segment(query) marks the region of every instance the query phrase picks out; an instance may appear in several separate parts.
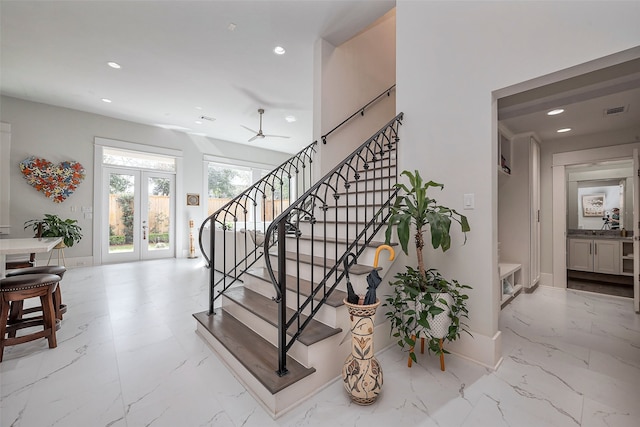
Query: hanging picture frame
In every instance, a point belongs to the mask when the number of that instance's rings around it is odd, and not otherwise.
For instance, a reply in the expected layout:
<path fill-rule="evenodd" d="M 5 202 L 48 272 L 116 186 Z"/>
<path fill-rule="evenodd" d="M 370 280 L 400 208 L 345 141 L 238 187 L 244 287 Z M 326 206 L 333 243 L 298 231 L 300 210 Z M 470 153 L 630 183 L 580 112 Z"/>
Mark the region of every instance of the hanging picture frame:
<path fill-rule="evenodd" d="M 604 217 L 605 194 L 592 194 L 590 195 L 583 195 L 582 199 L 583 217 Z"/>
<path fill-rule="evenodd" d="M 198 194 L 192 193 L 188 193 L 187 196 L 187 206 L 199 206 L 200 204 L 200 195 Z"/>

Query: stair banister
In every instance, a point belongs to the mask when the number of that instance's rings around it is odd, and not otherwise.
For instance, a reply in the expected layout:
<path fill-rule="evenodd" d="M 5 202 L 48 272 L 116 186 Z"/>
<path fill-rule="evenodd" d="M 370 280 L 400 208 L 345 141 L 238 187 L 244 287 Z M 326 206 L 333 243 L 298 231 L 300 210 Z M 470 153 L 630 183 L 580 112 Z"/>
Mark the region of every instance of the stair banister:
<path fill-rule="evenodd" d="M 279 350 L 278 375 L 286 375 L 286 354 L 302 331 L 338 284 L 344 275 L 337 270 L 344 257 L 356 247 L 360 238 L 365 237 L 365 241 L 357 252 L 358 256 L 380 228 L 382 223 L 388 217 L 389 211 L 384 217 L 384 209 L 390 209 L 391 200 L 395 197 L 396 190 L 392 189 L 390 175 L 387 199 L 384 203 L 381 195 L 381 207 L 375 212 L 375 195 L 371 205 L 374 212 L 369 222 L 365 219 L 366 225 L 355 240 L 350 240 L 347 228 L 346 240 L 351 242 L 344 253 L 338 257 L 337 241 L 333 267 L 327 266 L 326 241 L 324 245 L 324 262 L 323 269 L 326 273 L 319 285 L 302 304 L 298 303 L 298 308 L 290 320 L 286 320 L 286 237 L 288 232 L 296 231 L 303 214 L 309 216 L 312 228 L 318 201 L 323 204 L 319 207 L 325 212 L 331 207 L 327 204 L 332 192 L 336 203 L 339 198 L 338 191 L 338 184 L 342 182 L 346 190 L 347 209 L 346 213 L 347 223 L 349 218 L 349 207 L 348 203 L 350 171 L 356 181 L 356 196 L 360 176 L 359 164 L 367 171 L 371 162 L 384 161 L 385 145 L 388 153 L 395 150 L 395 144 L 398 140 L 398 130 L 404 114 L 400 113 L 372 137 L 355 150 L 280 214 L 269 226 L 265 232 L 264 251 L 266 268 L 275 290 L 278 307 L 278 334 Z M 278 276 L 276 279 L 269 252 L 275 240 L 273 237 L 277 232 L 278 260 Z M 320 290 L 321 285 L 325 292 L 323 299 L 314 308 L 314 297 Z M 287 329 L 297 321 L 297 329 L 287 344 Z M 310 304 L 311 312 L 305 321 L 301 324 L 301 313 Z M 327 291 L 327 282 L 335 273 L 335 279 Z M 337 208 L 340 205 L 334 204 L 336 211 L 336 236 L 338 235 Z M 299 270 L 300 254 L 297 250 L 296 260 Z M 313 231 L 312 230 L 311 257 L 313 261 Z M 366 217 L 368 204 L 365 197 L 364 209 Z M 324 198 L 319 196 L 318 192 L 324 190 Z M 312 261 L 311 281 L 313 285 L 313 265 Z M 356 217 L 359 208 L 356 202 Z M 350 163 L 355 159 L 356 166 Z M 380 151 L 376 152 L 376 146 Z"/>

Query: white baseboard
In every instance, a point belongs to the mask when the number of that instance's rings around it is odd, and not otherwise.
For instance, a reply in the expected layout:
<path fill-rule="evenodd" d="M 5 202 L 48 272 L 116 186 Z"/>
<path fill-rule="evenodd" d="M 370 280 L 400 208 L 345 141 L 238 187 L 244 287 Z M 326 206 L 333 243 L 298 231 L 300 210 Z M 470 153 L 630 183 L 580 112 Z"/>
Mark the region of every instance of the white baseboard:
<path fill-rule="evenodd" d="M 497 369 L 502 362 L 501 332 L 499 331 L 492 337 L 486 336 L 476 332 L 471 331 L 473 338 L 464 333 L 457 341 L 446 344 L 446 349 L 456 355 L 479 364 L 493 370 Z"/>

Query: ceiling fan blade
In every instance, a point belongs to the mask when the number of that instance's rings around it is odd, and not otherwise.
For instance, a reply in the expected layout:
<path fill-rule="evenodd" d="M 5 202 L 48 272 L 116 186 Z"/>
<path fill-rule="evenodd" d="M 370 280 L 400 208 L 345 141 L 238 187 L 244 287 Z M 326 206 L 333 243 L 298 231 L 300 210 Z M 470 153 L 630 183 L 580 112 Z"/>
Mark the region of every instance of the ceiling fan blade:
<path fill-rule="evenodd" d="M 265 134 L 264 137 L 279 138 L 283 138 L 288 139 L 291 137 L 289 136 L 277 135 L 273 135 Z"/>
<path fill-rule="evenodd" d="M 257 133 L 256 135 L 249 139 L 248 142 L 252 142 L 258 138 L 259 136 Z"/>
<path fill-rule="evenodd" d="M 259 132 L 243 125 L 239 125 L 242 127 L 251 132 L 255 134 L 258 134 Z"/>

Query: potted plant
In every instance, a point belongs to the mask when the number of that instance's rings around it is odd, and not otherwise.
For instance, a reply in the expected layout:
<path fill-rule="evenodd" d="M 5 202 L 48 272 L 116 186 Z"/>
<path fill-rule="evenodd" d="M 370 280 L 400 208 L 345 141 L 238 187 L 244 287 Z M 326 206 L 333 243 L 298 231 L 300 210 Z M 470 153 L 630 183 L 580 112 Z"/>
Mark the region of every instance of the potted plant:
<path fill-rule="evenodd" d="M 409 347 L 409 368 L 412 361 L 416 361 L 414 349 L 419 337 L 423 346 L 426 338 L 429 351 L 440 355 L 442 371 L 444 368 L 444 354 L 448 352 L 443 347 L 443 341 L 455 341 L 463 331 L 468 333 L 464 319 L 468 317 L 466 302 L 468 297 L 463 290 L 471 288 L 454 280 L 447 280 L 436 269 L 426 269 L 423 257 L 425 227 L 429 226 L 432 248 L 447 251 L 451 244 L 450 230 L 452 222 L 457 222 L 465 236 L 470 229 L 467 218 L 453 209 L 438 204 L 435 199 L 428 197 L 427 192 L 430 187 L 443 188 L 443 184 L 430 181 L 425 183 L 417 170 L 413 173 L 406 171 L 401 172 L 409 179 L 409 186 L 399 183 L 395 187 L 404 193 L 399 194 L 392 208 L 386 232 L 386 242 L 389 244 L 394 228 L 403 252 L 408 255 L 408 245 L 412 228 L 415 227 L 415 241 L 418 265 L 417 269 L 407 266 L 406 271 L 395 276 L 396 281 L 391 283 L 394 292 L 386 298 L 385 306 L 389 308 L 386 316 L 390 321 L 392 336 L 398 338 L 397 344 L 402 348 Z"/>
<path fill-rule="evenodd" d="M 74 219 L 62 219 L 58 216 L 53 214 L 45 214 L 43 219 L 34 219 L 24 222 L 24 229 L 31 227 L 33 230 L 35 235 L 41 237 L 62 237 L 62 247 L 71 247 L 82 239 L 81 228 L 77 224 L 78 221 Z"/>

